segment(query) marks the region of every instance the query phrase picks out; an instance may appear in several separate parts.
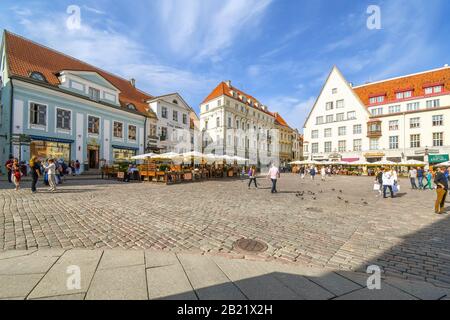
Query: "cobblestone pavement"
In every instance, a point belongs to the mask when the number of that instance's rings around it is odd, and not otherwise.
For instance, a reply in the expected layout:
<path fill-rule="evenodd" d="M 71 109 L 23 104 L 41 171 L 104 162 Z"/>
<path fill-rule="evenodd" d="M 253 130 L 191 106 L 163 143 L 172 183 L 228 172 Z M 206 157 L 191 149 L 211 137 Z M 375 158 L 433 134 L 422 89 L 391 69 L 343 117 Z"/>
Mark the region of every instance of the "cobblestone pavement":
<path fill-rule="evenodd" d="M 56 194 L 48 193 L 44 187 L 34 196 L 29 190 L 14 191 L 4 182 L 0 183 L 0 250 L 22 250 L 54 248 L 151 249 L 179 252 L 203 253 L 261 260 L 278 260 L 309 266 L 362 271 L 369 265 L 375 264 L 381 266 L 386 274 L 441 284 L 450 285 L 450 220 L 448 215 L 437 216 L 433 213 L 434 191 L 410 191 L 406 181 L 401 182 L 402 191 L 395 200 L 378 198 L 372 190 L 372 179 L 365 177 L 335 177 L 325 182 L 302 180 L 297 176 L 286 174 L 279 181 L 279 193 L 271 196 L 268 181 L 264 178 L 259 179 L 261 190 L 248 190 L 245 181 L 225 180 L 170 186 L 141 183 L 124 184 L 104 181 L 73 181 L 61 187 Z M 233 242 L 244 237 L 263 240 L 270 248 L 260 255 L 244 255 L 233 250 Z"/>

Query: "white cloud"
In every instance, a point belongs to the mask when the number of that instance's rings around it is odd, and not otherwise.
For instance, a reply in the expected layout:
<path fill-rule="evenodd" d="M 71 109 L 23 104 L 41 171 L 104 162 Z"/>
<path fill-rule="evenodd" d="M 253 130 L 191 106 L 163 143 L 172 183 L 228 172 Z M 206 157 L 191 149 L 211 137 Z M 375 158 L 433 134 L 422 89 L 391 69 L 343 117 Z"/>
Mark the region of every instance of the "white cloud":
<path fill-rule="evenodd" d="M 241 38 L 243 32 L 250 34 L 259 24 L 264 13 L 269 6 L 272 0 L 243 0 L 213 1 L 193 0 L 189 1 L 181 0 L 161 0 L 155 7 L 159 9 L 161 29 L 166 35 L 172 50 L 178 54 L 184 56 L 193 56 L 198 60 L 205 58 L 219 60 L 225 50 L 233 44 L 236 39 Z"/>

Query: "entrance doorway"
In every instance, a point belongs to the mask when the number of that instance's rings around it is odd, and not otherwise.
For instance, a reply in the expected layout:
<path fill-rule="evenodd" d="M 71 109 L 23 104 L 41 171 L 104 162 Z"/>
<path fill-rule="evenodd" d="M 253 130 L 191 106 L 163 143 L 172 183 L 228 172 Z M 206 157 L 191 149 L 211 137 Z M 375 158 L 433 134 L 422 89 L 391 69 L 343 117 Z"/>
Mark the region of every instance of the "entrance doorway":
<path fill-rule="evenodd" d="M 97 149 L 88 149 L 88 155 L 89 169 L 98 169 L 99 167 L 99 150 Z"/>

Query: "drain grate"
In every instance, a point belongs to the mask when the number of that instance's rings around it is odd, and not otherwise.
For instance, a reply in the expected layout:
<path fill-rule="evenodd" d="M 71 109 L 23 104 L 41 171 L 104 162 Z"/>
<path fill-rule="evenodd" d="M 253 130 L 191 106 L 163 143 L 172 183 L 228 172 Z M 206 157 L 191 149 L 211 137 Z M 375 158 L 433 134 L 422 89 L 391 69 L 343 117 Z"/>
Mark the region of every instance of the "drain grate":
<path fill-rule="evenodd" d="M 263 242 L 257 240 L 249 239 L 240 239 L 235 242 L 233 246 L 234 249 L 245 253 L 260 253 L 264 252 L 268 250 L 268 245 Z"/>

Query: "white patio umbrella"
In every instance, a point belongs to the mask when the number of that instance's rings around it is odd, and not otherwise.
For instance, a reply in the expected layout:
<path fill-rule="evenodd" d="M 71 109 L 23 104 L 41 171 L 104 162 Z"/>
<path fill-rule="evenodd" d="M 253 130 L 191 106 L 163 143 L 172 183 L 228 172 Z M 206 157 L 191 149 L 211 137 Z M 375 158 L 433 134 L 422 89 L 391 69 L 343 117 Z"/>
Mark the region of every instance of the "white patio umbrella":
<path fill-rule="evenodd" d="M 369 162 L 362 160 L 357 160 L 359 161 L 349 162 L 343 162 L 344 165 L 353 166 L 365 166 L 370 164 Z"/>
<path fill-rule="evenodd" d="M 446 161 L 448 162 L 446 162 L 441 163 L 433 166 L 437 167 L 450 167 L 450 161 Z"/>
<path fill-rule="evenodd" d="M 180 154 L 172 152 L 167 152 L 169 153 L 159 154 L 159 155 L 157 154 L 151 157 L 151 158 L 156 159 L 167 159 L 169 160 L 178 159 L 182 157 Z"/>
<path fill-rule="evenodd" d="M 294 161 L 289 163 L 291 165 L 302 165 L 303 164 L 302 161 Z"/>
<path fill-rule="evenodd" d="M 133 160 L 146 160 L 150 158 L 151 158 L 157 154 L 151 153 L 149 153 L 147 154 L 138 155 L 130 158 Z"/>
<path fill-rule="evenodd" d="M 186 158 L 192 157 L 190 158 L 201 158 L 205 157 L 205 155 L 197 151 L 189 151 L 191 152 L 183 153 L 182 156 Z"/>
<path fill-rule="evenodd" d="M 425 162 L 411 159 L 412 160 L 408 160 L 404 162 L 401 162 L 401 165 L 405 165 L 412 166 L 416 165 L 418 166 L 427 164 Z"/>
<path fill-rule="evenodd" d="M 372 165 L 401 165 L 398 163 L 387 160 L 383 160 L 376 162 L 372 163 Z"/>

